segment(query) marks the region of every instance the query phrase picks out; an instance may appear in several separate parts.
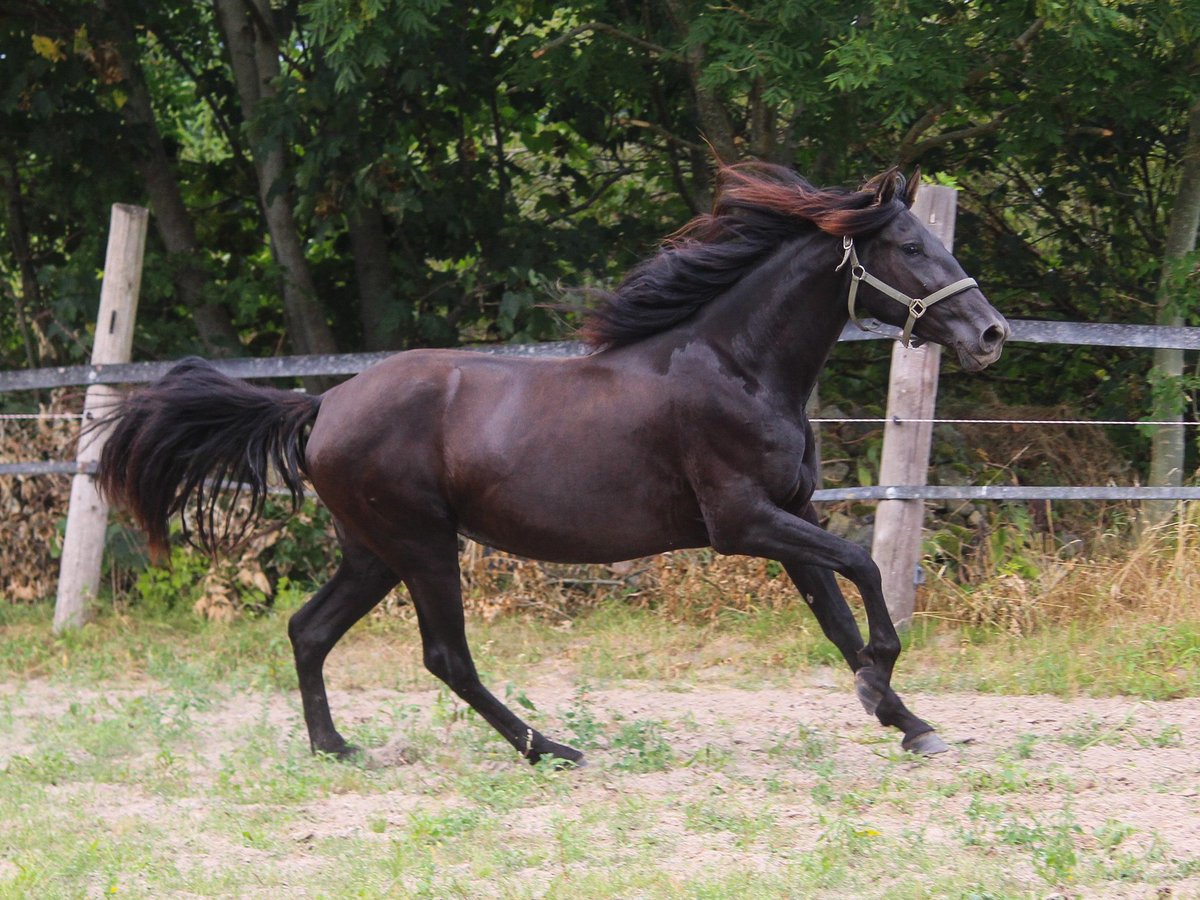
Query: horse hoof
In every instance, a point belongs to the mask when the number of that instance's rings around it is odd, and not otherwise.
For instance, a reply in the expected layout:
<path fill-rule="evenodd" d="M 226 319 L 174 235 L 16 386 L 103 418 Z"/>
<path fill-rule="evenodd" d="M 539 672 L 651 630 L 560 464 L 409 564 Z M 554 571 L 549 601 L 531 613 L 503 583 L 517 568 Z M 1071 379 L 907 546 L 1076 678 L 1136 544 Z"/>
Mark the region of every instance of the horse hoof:
<path fill-rule="evenodd" d="M 939 737 L 935 731 L 927 731 L 902 741 L 903 750 L 919 755 L 930 756 L 946 752 L 951 748 Z"/>
<path fill-rule="evenodd" d="M 312 751 L 317 756 L 340 762 L 355 762 L 361 760 L 364 756 L 364 751 L 358 746 L 344 742 L 339 745 L 328 749 L 313 746 Z"/>
<path fill-rule="evenodd" d="M 868 715 L 875 715 L 877 709 L 883 698 L 882 692 L 868 682 L 863 670 L 859 670 L 855 677 L 855 691 L 860 702 Z"/>

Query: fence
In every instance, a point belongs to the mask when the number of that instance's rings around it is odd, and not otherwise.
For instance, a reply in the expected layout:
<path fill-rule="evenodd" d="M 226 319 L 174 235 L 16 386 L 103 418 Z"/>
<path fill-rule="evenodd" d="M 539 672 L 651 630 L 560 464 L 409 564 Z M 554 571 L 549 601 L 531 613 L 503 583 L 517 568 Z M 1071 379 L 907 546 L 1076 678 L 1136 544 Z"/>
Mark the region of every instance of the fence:
<path fill-rule="evenodd" d="M 880 502 L 874 551 L 883 572 L 885 591 L 894 620 L 905 621 L 911 617 L 924 500 L 1083 500 L 1090 499 L 1157 500 L 1200 499 L 1200 488 L 1092 486 L 929 486 L 924 483 L 929 461 L 929 433 L 933 423 L 945 421 L 932 418 L 939 362 L 936 350 L 897 350 L 893 358 L 886 419 L 874 420 L 886 426 L 880 481 L 905 482 L 866 487 L 817 490 L 814 501 L 858 500 Z M 1012 341 L 1041 344 L 1152 348 L 1200 349 L 1200 328 L 1022 321 L 1012 321 Z M 128 359 L 128 347 L 123 355 L 93 354 L 94 365 L 0 372 L 0 393 L 86 385 L 90 394 L 85 417 L 95 394 L 107 385 L 153 381 L 165 373 L 174 363 L 118 363 L 111 360 Z M 249 379 L 355 374 L 389 356 L 385 353 L 221 360 L 216 367 L 230 376 Z M 124 305 L 104 313 L 103 297 L 109 289 L 109 275 L 122 269 L 107 262 L 100 323 L 114 333 L 118 322 L 131 326 L 136 309 L 137 283 L 131 272 L 140 272 L 141 248 L 132 237 L 121 247 L 118 218 L 140 218 L 143 238 L 145 210 L 116 206 L 108 253 L 128 252 L 129 283 L 111 288 L 114 294 L 124 291 Z M 926 215 L 929 226 L 948 248 L 952 244 L 955 207 L 954 190 L 929 185 L 919 196 L 913 214 Z M 96 450 L 93 446 L 73 462 L 0 463 L 0 475 L 73 473 L 75 488 L 90 490 Z M 579 343 L 478 347 L 478 351 L 516 356 L 575 355 L 585 352 Z M 55 628 L 82 621 L 82 591 L 68 603 L 61 582 Z M 848 324 L 840 339 L 848 341 L 896 337 L 900 330 L 882 325 L 878 332 L 864 332 Z M 105 510 L 97 497 L 85 505 L 100 524 L 89 530 L 102 535 Z M 1139 422 L 1088 422 L 1092 424 L 1147 424 Z M 93 573 L 98 580 L 99 560 L 95 559 Z M 1177 427 L 1181 422 L 1149 423 Z M 1027 422 L 1048 426 L 1064 422 Z M 74 524 L 68 516 L 68 534 Z"/>
<path fill-rule="evenodd" d="M 813 497 L 818 501 L 903 499 L 908 500 L 1123 500 L 1200 499 L 1200 487 L 925 485 L 879 485 L 866 487 L 821 489 Z M 1011 320 L 1012 342 L 1038 344 L 1152 349 L 1158 347 L 1200 350 L 1200 328 Z M 48 368 L 0 372 L 0 393 L 100 384 L 136 384 L 157 380 L 175 364 L 169 361 Z M 391 356 L 387 352 L 218 360 L 213 365 L 233 378 L 266 379 L 355 374 Z M 584 346 L 573 341 L 530 345 L 493 345 L 468 348 L 478 352 L 519 357 L 581 355 Z M 0 463 L 0 475 L 34 475 L 88 472 L 90 467 L 74 461 Z M 957 424 L 1001 422 L 1007 424 L 1045 425 L 1086 424 L 1099 426 L 1157 424 L 1131 420 L 995 420 L 934 418 L 926 420 L 907 419 L 899 421 Z M 879 333 L 863 332 L 849 324 L 839 339 L 843 341 L 881 340 L 897 336 L 900 330 L 881 324 Z M 883 425 L 887 419 L 814 419 L 818 425 L 850 421 Z"/>

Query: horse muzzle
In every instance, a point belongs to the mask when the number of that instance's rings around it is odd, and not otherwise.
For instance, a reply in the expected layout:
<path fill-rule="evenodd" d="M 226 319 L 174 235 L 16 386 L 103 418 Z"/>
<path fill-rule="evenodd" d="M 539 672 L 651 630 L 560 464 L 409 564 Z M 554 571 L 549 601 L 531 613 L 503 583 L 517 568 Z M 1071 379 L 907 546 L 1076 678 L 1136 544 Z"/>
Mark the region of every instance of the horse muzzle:
<path fill-rule="evenodd" d="M 978 372 L 997 361 L 1001 355 L 1005 344 L 1011 335 L 1011 326 L 999 313 L 994 313 L 993 321 L 982 324 L 977 336 L 972 340 L 954 342 L 954 348 L 961 368 L 968 372 Z"/>

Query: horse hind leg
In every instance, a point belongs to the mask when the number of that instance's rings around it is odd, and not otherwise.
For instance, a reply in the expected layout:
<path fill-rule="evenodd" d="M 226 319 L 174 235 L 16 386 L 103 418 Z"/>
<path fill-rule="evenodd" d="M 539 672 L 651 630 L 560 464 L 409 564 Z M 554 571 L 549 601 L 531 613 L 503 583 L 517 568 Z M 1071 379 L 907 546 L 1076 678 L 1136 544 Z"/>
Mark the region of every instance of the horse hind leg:
<path fill-rule="evenodd" d="M 406 546 L 394 560 L 411 595 L 417 615 L 423 646 L 424 662 L 428 670 L 442 681 L 486 721 L 526 759 L 533 764 L 546 757 L 577 765 L 583 765 L 583 754 L 571 747 L 552 741 L 525 723 L 483 685 L 474 666 L 466 636 L 458 558 L 457 535 L 452 531 L 433 538 L 424 538 L 419 546 Z"/>
<path fill-rule="evenodd" d="M 334 726 L 328 702 L 323 674 L 324 661 L 332 648 L 351 626 L 377 605 L 400 580 L 381 559 L 343 535 L 343 557 L 336 574 L 289 620 L 288 633 L 292 644 L 306 724 L 313 751 L 327 753 L 346 758 L 356 753 L 358 749 L 347 743 Z"/>

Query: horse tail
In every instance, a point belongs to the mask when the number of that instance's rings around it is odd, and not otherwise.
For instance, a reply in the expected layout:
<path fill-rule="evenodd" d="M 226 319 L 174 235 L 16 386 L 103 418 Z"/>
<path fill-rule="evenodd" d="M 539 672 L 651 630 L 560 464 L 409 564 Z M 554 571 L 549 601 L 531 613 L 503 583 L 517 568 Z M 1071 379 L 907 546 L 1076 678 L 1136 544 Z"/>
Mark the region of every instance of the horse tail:
<path fill-rule="evenodd" d="M 110 429 L 96 473 L 98 489 L 107 499 L 128 509 L 148 536 L 151 555 L 156 559 L 167 551 L 170 516 L 180 512 L 185 536 L 190 540 L 187 505 L 194 504 L 195 533 L 199 545 L 212 555 L 226 539 L 241 540 L 263 512 L 271 469 L 276 471 L 292 498 L 293 510 L 302 502 L 307 430 L 318 414 L 321 397 L 249 384 L 224 375 L 202 359 L 186 358 L 160 380 L 125 397 L 113 412 L 93 424 L 95 431 Z M 234 501 L 245 492 L 251 511 L 235 525 L 233 515 L 222 512 L 218 503 L 221 487 L 232 483 Z"/>

